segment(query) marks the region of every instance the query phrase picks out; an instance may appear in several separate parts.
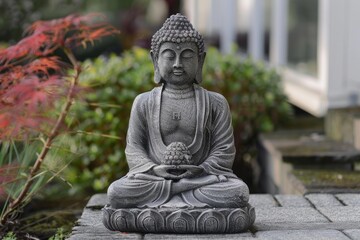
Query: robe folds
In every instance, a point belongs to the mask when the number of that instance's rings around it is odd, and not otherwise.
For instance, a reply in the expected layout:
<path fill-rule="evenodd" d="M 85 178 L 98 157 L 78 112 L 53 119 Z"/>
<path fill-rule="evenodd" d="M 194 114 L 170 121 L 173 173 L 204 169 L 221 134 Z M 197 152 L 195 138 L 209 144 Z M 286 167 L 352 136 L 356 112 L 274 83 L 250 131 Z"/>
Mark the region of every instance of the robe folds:
<path fill-rule="evenodd" d="M 113 208 L 148 207 L 240 207 L 248 203 L 249 191 L 247 187 L 231 170 L 235 155 L 235 151 L 230 111 L 226 99 L 220 94 L 206 90 L 194 83 L 196 106 L 196 126 L 195 135 L 192 142 L 188 147 L 192 155 L 193 164 L 203 167 L 205 175 L 221 175 L 227 178 L 227 182 L 220 182 L 183 192 L 174 196 L 171 195 L 171 188 L 173 181 L 156 176 L 152 171 L 153 166 L 160 165 L 167 147 L 162 140 L 160 129 L 160 111 L 163 86 L 154 88 L 152 91 L 141 94 L 135 98 L 132 108 L 127 136 L 126 156 L 129 167 L 129 173 L 124 177 L 112 183 L 108 190 L 109 203 Z"/>

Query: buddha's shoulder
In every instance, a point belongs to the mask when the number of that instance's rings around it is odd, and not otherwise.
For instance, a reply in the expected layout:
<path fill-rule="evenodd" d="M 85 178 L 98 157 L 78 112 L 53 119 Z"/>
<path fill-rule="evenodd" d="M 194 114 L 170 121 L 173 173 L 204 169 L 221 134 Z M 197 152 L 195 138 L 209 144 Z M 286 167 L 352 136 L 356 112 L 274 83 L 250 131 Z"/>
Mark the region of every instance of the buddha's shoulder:
<path fill-rule="evenodd" d="M 212 106 L 216 108 L 224 108 L 228 106 L 228 103 L 226 99 L 222 94 L 215 92 L 211 91 L 207 91 L 209 96 L 209 100 Z"/>
<path fill-rule="evenodd" d="M 157 93 L 161 92 L 161 87 L 155 87 L 155 88 L 147 92 L 142 93 L 136 96 L 136 97 L 133 104 L 135 106 L 146 106 L 149 102 L 149 101 L 153 100 Z"/>
<path fill-rule="evenodd" d="M 142 93 L 136 96 L 135 100 L 134 101 L 134 105 L 141 105 L 146 104 L 147 100 L 148 101 L 150 94 L 150 92 L 146 92 Z"/>

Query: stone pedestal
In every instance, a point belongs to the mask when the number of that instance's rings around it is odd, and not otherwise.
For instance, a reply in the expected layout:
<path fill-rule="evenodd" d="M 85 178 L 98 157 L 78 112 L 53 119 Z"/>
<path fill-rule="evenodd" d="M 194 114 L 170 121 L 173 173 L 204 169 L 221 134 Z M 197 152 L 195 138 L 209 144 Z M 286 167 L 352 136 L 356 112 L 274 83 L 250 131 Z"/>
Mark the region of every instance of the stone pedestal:
<path fill-rule="evenodd" d="M 241 208 L 208 208 L 186 209 L 172 209 L 168 208 L 152 209 L 149 208 L 145 209 L 130 208 L 132 209 L 113 209 L 107 205 L 103 209 L 103 224 L 109 229 L 114 231 L 148 233 L 199 233 L 203 234 L 214 233 L 237 233 L 246 231 L 255 221 L 255 210 L 251 205 Z"/>

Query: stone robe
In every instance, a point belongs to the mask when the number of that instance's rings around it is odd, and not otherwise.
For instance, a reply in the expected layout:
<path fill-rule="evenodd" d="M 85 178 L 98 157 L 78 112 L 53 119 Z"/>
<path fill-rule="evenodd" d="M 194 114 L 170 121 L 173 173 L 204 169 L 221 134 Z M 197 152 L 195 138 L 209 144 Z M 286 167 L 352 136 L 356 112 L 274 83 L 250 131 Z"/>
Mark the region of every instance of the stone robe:
<path fill-rule="evenodd" d="M 192 164 L 200 166 L 204 169 L 203 175 L 224 175 L 228 181 L 208 185 L 172 196 L 170 191 L 174 180 L 169 180 L 156 176 L 151 169 L 155 166 L 161 164 L 166 147 L 162 139 L 160 129 L 160 114 L 162 87 L 158 87 L 149 92 L 144 93 L 136 97 L 132 108 L 127 136 L 127 145 L 125 151 L 129 167 L 129 173 L 124 177 L 112 183 L 107 191 L 111 207 L 115 208 L 150 207 L 185 207 L 189 208 L 200 207 L 243 207 L 248 201 L 249 191 L 246 185 L 232 173 L 232 166 L 235 154 L 233 131 L 231 123 L 231 115 L 227 101 L 223 96 L 217 93 L 208 91 L 194 83 L 196 106 L 196 129 L 194 138 L 188 148 L 192 155 Z"/>

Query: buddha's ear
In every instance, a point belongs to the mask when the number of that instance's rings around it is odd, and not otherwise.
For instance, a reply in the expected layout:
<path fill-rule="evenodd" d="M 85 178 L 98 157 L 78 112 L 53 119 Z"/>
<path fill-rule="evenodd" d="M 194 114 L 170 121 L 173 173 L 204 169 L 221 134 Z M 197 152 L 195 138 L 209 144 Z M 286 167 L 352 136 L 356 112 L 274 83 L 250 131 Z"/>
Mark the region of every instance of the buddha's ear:
<path fill-rule="evenodd" d="M 204 63 L 205 58 L 206 56 L 206 52 L 204 52 L 199 55 L 199 60 L 198 60 L 199 62 L 197 71 L 196 76 L 195 82 L 198 84 L 200 84 L 202 81 L 202 71 Z"/>
<path fill-rule="evenodd" d="M 158 66 L 157 58 L 154 53 L 153 51 L 150 51 L 151 58 L 154 66 L 154 81 L 157 85 L 158 84 L 161 82 L 161 77 L 160 72 Z"/>

